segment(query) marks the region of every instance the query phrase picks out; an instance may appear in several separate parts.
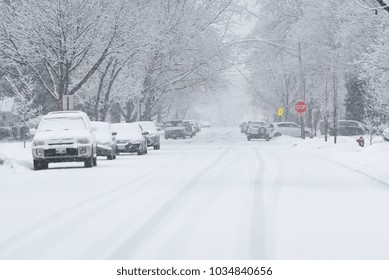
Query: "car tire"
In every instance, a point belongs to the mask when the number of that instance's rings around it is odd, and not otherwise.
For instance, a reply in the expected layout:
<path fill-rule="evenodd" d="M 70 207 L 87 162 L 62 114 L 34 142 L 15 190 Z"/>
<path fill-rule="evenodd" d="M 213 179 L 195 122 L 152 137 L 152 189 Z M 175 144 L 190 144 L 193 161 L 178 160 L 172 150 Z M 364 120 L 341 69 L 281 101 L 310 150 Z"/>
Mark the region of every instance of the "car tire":
<path fill-rule="evenodd" d="M 87 168 L 91 168 L 93 165 L 93 155 L 90 155 L 92 156 L 84 160 L 84 167 Z"/>
<path fill-rule="evenodd" d="M 277 132 L 277 133 L 274 134 L 274 137 L 278 137 L 282 135 L 282 134 Z"/>
<path fill-rule="evenodd" d="M 112 155 L 108 155 L 110 156 L 107 156 L 107 160 L 113 160 L 113 156 Z"/>
<path fill-rule="evenodd" d="M 250 141 L 251 141 L 251 139 L 248 135 L 247 140 Z"/>
<path fill-rule="evenodd" d="M 311 134 L 309 133 L 311 132 L 305 131 L 305 137 L 309 138 Z"/>

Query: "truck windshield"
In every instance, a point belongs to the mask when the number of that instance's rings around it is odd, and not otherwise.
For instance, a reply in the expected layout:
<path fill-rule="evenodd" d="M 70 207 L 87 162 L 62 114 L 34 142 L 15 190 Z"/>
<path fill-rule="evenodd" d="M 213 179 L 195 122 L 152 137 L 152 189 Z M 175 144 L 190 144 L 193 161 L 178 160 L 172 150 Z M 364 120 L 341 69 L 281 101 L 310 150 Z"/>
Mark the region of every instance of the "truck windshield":
<path fill-rule="evenodd" d="M 65 130 L 85 130 L 86 126 L 83 119 L 80 117 L 58 117 L 56 118 L 49 118 L 43 119 L 39 127 L 39 131 L 46 131 Z"/>

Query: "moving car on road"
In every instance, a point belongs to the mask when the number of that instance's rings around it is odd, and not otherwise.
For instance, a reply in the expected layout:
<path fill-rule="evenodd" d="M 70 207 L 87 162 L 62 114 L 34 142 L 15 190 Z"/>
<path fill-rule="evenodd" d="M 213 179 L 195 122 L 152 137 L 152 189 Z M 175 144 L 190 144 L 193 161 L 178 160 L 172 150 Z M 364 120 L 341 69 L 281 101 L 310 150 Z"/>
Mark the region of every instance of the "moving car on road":
<path fill-rule="evenodd" d="M 84 167 L 91 167 L 97 165 L 97 150 L 95 137 L 92 133 L 94 129 L 89 118 L 85 113 L 78 111 L 59 111 L 49 113 L 41 120 L 37 130 L 31 128 L 31 134 L 35 135 L 32 142 L 32 148 L 33 164 L 34 170 L 47 169 L 50 162 L 84 162 Z"/>
<path fill-rule="evenodd" d="M 264 139 L 267 141 L 271 140 L 270 139 L 270 133 L 269 128 L 266 122 L 261 122 L 263 121 L 258 122 L 256 121 L 252 121 L 248 127 L 247 132 L 247 140 L 249 141 L 252 139 Z"/>
<path fill-rule="evenodd" d="M 274 122 L 269 125 L 270 131 L 270 137 L 277 137 L 282 135 L 286 135 L 296 137 L 300 137 L 301 135 L 301 126 L 296 123 L 292 122 Z M 306 127 L 304 131 L 306 137 L 308 137 L 312 134 L 310 132 Z"/>
<path fill-rule="evenodd" d="M 94 133 L 96 138 L 97 144 L 97 156 L 106 156 L 108 161 L 109 160 L 116 159 L 116 149 L 117 151 L 116 137 L 117 133 L 113 131 L 111 126 L 109 123 L 105 122 L 100 122 L 94 121 L 91 125 L 97 129 Z"/>
<path fill-rule="evenodd" d="M 150 121 L 141 121 L 137 122 L 134 122 L 140 125 L 143 130 L 143 132 L 148 132 L 147 136 L 146 134 L 145 136 L 147 140 L 147 146 L 151 146 L 155 149 L 153 150 L 159 150 L 160 148 L 160 135 L 154 122 Z"/>
<path fill-rule="evenodd" d="M 139 124 L 133 123 L 116 123 L 111 125 L 115 132 L 117 132 L 116 140 L 117 142 L 117 154 L 122 153 L 136 153 L 139 155 L 143 155 L 147 153 L 147 140 L 145 136 L 149 133 L 143 131 Z"/>

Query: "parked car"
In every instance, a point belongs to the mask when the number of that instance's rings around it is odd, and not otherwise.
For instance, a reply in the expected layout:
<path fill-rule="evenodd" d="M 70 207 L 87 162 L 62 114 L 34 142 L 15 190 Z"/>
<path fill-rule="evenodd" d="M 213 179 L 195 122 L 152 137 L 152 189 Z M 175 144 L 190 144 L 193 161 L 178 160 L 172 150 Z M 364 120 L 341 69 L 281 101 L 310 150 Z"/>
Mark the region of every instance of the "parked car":
<path fill-rule="evenodd" d="M 164 135 L 164 124 L 160 122 L 156 122 L 155 124 L 159 135 Z"/>
<path fill-rule="evenodd" d="M 337 130 L 337 135 L 342 136 L 355 136 L 362 135 L 368 132 L 366 127 L 361 123 L 357 121 L 351 120 L 340 120 L 338 121 Z M 332 123 L 329 128 L 329 135 L 334 135 L 334 126 Z"/>
<path fill-rule="evenodd" d="M 186 137 L 187 136 L 191 138 L 196 135 L 197 132 L 195 127 L 191 122 L 187 121 L 183 121 L 183 125 L 184 124 L 186 129 L 185 130 Z"/>
<path fill-rule="evenodd" d="M 96 128 L 96 130 L 94 133 L 96 138 L 97 144 L 97 156 L 106 156 L 107 160 L 111 160 L 116 159 L 116 149 L 117 151 L 116 137 L 117 133 L 113 131 L 113 130 L 110 124 L 106 122 L 100 122 L 94 121 L 96 122 L 92 122 L 92 126 Z"/>
<path fill-rule="evenodd" d="M 143 130 L 143 132 L 148 132 L 147 136 L 146 134 L 145 136 L 147 140 L 147 146 L 151 146 L 155 149 L 153 150 L 159 150 L 160 148 L 160 136 L 156 126 L 154 122 L 150 121 L 138 121 L 140 122 L 135 122 L 140 125 Z"/>
<path fill-rule="evenodd" d="M 389 128 L 387 128 L 383 130 L 382 136 L 385 141 L 389 141 Z"/>
<path fill-rule="evenodd" d="M 116 154 L 123 153 L 136 153 L 139 155 L 143 155 L 147 153 L 147 140 L 145 136 L 149 133 L 143 131 L 139 124 L 133 123 L 116 123 L 111 125 L 113 130 L 117 133 L 116 137 L 117 147 Z"/>
<path fill-rule="evenodd" d="M 183 120 L 186 121 L 190 122 L 190 123 L 194 128 L 196 132 L 196 133 L 201 131 L 201 126 L 199 121 L 195 120 Z"/>
<path fill-rule="evenodd" d="M 91 167 L 97 165 L 97 150 L 96 139 L 92 133 L 95 129 L 92 127 L 90 119 L 85 113 L 78 111 L 59 111 L 57 112 L 52 112 L 43 117 L 39 125 L 37 130 L 31 129 L 31 134 L 35 135 L 32 142 L 32 148 L 33 164 L 34 170 L 47 169 L 50 162 L 75 162 L 79 161 L 84 162 L 84 167 Z"/>
<path fill-rule="evenodd" d="M 252 139 L 264 139 L 267 141 L 271 140 L 270 139 L 270 131 L 268 126 L 266 122 L 260 122 L 255 121 L 251 122 L 247 130 L 247 140 L 249 141 Z"/>
<path fill-rule="evenodd" d="M 292 122 L 274 122 L 269 125 L 270 131 L 270 137 L 277 137 L 282 135 L 286 135 L 296 137 L 300 137 L 301 135 L 301 126 L 296 123 Z M 306 128 L 305 127 L 304 134 L 305 132 L 305 137 L 309 137 L 311 135 L 310 131 Z"/>
<path fill-rule="evenodd" d="M 246 122 L 243 122 L 241 128 L 241 133 L 247 134 L 247 131 L 250 124 L 252 122 L 250 121 Z"/>
<path fill-rule="evenodd" d="M 187 135 L 187 128 L 183 122 L 182 120 L 171 120 L 169 121 L 165 121 L 164 123 L 165 139 L 174 138 L 172 139 L 181 138 L 185 139 Z"/>

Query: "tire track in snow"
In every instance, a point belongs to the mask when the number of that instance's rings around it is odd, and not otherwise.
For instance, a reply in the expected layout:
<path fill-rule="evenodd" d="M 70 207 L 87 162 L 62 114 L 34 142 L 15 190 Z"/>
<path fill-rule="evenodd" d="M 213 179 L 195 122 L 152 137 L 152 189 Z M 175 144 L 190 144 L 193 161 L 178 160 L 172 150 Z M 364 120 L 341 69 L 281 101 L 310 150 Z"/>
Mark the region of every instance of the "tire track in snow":
<path fill-rule="evenodd" d="M 125 240 L 120 243 L 117 249 L 112 252 L 107 259 L 127 259 L 131 257 L 136 249 L 142 246 L 142 245 L 158 228 L 165 219 L 168 219 L 175 209 L 175 208 L 184 197 L 186 197 L 204 175 L 205 173 L 210 171 L 212 166 L 221 161 L 225 156 L 229 152 L 230 148 L 226 148 L 217 158 L 201 168 L 197 173 L 192 176 L 192 179 L 173 196 L 169 199 L 160 207 L 139 227 Z"/>
<path fill-rule="evenodd" d="M 238 169 L 236 165 L 240 158 L 240 152 L 235 149 L 225 157 L 221 163 L 216 165 L 211 172 L 207 172 L 198 182 L 202 188 L 196 188 L 196 197 L 190 198 L 180 203 L 186 207 L 182 210 L 185 216 L 180 218 L 179 221 L 171 220 L 158 230 L 158 234 L 164 234 L 168 230 L 168 237 L 162 240 L 156 238 L 157 233 L 150 237 L 149 242 L 145 247 L 138 248 L 137 253 L 132 255 L 142 259 L 144 255 L 143 251 L 151 247 L 150 242 L 163 241 L 163 245 L 153 251 L 153 255 L 148 254 L 147 258 L 153 257 L 157 259 L 191 259 L 195 258 L 218 259 L 231 258 L 230 252 L 225 254 L 221 251 L 220 244 L 210 247 L 203 242 L 199 244 L 194 242 L 203 238 L 203 233 L 198 233 L 199 228 L 207 227 L 209 220 L 214 219 L 213 225 L 217 228 L 217 232 L 208 227 L 207 233 L 208 241 L 214 240 L 218 243 L 224 235 L 228 235 L 231 229 L 235 236 L 240 226 L 239 219 L 234 219 L 231 217 L 227 225 L 222 222 L 227 213 L 214 212 L 215 207 L 223 211 L 223 203 L 226 199 L 224 195 L 230 195 L 231 190 L 231 186 L 222 184 L 219 179 L 216 184 L 214 178 L 228 178 L 233 174 L 238 175 L 236 173 Z M 246 244 L 242 244 L 242 239 L 235 239 L 233 240 L 224 241 L 222 249 L 232 247 L 234 252 L 233 257 L 239 256 L 247 259 L 247 251 L 244 250 Z M 193 244 L 188 240 L 191 236 Z M 235 209 L 234 204 L 230 209 Z M 176 227 L 177 221 L 180 226 Z M 245 164 L 249 165 L 245 159 Z M 212 183 L 207 183 L 210 179 Z M 233 228 L 230 224 L 234 224 Z M 193 234 L 197 231 L 196 235 Z M 193 247 L 196 247 L 195 251 Z"/>
<path fill-rule="evenodd" d="M 278 217 L 277 214 L 280 194 L 285 180 L 285 168 L 284 164 L 279 155 L 273 152 L 268 152 L 266 151 L 265 155 L 267 158 L 269 154 L 275 161 L 275 162 L 268 162 L 268 170 L 264 176 L 271 176 L 276 178 L 270 184 L 266 184 L 265 193 L 266 193 L 265 198 L 265 212 L 267 224 L 266 233 L 266 251 L 265 249 L 267 259 L 275 259 L 276 247 L 277 221 Z M 270 167 L 269 163 L 271 163 Z"/>
<path fill-rule="evenodd" d="M 58 222 L 61 226 L 61 221 L 67 221 L 68 224 L 73 221 L 85 220 L 87 216 L 95 216 L 98 209 L 103 210 L 109 205 L 119 198 L 123 198 L 121 191 L 125 190 L 126 195 L 132 194 L 141 188 L 140 186 L 154 180 L 160 176 L 165 174 L 165 171 L 169 169 L 188 155 L 184 154 L 169 164 L 162 167 L 155 173 L 146 177 L 143 174 L 131 179 L 108 191 L 100 193 L 77 202 L 69 207 L 59 210 L 48 216 L 19 231 L 0 241 L 0 256 L 5 255 L 4 253 L 8 251 L 12 251 L 12 248 L 19 247 L 19 242 L 21 242 L 25 239 L 31 238 L 32 236 L 36 235 L 35 239 L 39 239 L 42 234 L 47 234 L 47 230 L 51 230 Z M 88 215 L 76 215 L 76 218 L 70 218 L 76 213 L 78 214 L 83 208 L 87 208 L 96 203 L 101 203 L 101 199 L 103 203 L 90 210 L 87 210 Z M 135 183 L 138 183 L 136 189 L 128 189 L 128 186 Z M 108 199 L 106 199 L 107 196 L 111 196 L 114 195 Z"/>
<path fill-rule="evenodd" d="M 253 205 L 251 233 L 250 250 L 250 259 L 265 259 L 267 254 L 266 249 L 266 222 L 264 194 L 264 173 L 266 166 L 265 162 L 262 158 L 260 153 L 256 148 L 256 157 L 258 164 L 255 175 L 253 183 Z"/>

